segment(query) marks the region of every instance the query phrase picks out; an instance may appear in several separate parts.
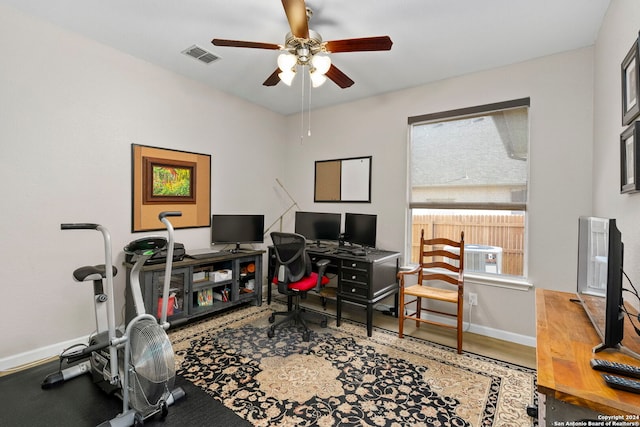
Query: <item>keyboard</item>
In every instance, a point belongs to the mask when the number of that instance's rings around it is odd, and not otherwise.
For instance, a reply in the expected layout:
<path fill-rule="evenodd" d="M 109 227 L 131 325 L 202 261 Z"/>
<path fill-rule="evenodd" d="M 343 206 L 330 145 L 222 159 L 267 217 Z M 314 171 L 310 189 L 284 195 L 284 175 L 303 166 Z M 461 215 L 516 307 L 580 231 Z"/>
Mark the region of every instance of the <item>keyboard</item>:
<path fill-rule="evenodd" d="M 354 256 L 365 256 L 367 255 L 366 251 L 362 249 L 346 248 L 340 248 L 336 250 L 336 252 L 341 253 L 348 254 Z"/>
<path fill-rule="evenodd" d="M 636 366 L 614 362 L 606 360 L 598 359 L 591 359 L 590 365 L 594 370 L 640 379 L 640 366 Z"/>
<path fill-rule="evenodd" d="M 607 385 L 613 388 L 634 393 L 640 393 L 640 381 L 618 376 L 607 374 L 602 374 L 602 376 Z"/>
<path fill-rule="evenodd" d="M 313 252 L 322 253 L 330 252 L 332 249 L 333 248 L 326 247 L 308 246 L 307 245 L 306 249 Z"/>
<path fill-rule="evenodd" d="M 231 253 L 227 251 L 216 251 L 210 250 L 212 251 L 195 251 L 187 254 L 186 256 L 190 258 L 195 259 L 201 260 L 204 259 L 215 258 L 229 255 Z"/>

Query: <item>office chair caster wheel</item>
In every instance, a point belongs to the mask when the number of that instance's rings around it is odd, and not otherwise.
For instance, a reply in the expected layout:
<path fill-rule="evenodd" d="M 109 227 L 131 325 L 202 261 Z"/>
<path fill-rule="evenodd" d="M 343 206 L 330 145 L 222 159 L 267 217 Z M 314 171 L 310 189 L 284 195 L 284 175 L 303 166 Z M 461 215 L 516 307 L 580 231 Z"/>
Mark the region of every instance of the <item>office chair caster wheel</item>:
<path fill-rule="evenodd" d="M 268 319 L 269 323 L 274 323 L 275 319 L 275 317 L 272 313 L 272 315 L 270 315 Z"/>
<path fill-rule="evenodd" d="M 310 340 L 310 334 L 311 336 L 310 332 L 304 332 L 302 336 L 304 342 L 309 342 Z"/>
<path fill-rule="evenodd" d="M 322 328 L 326 328 L 328 324 L 327 319 L 323 319 L 322 321 L 321 319 L 320 325 Z"/>
<path fill-rule="evenodd" d="M 275 334 L 273 328 L 271 328 L 269 329 L 267 334 L 268 338 L 273 338 Z"/>

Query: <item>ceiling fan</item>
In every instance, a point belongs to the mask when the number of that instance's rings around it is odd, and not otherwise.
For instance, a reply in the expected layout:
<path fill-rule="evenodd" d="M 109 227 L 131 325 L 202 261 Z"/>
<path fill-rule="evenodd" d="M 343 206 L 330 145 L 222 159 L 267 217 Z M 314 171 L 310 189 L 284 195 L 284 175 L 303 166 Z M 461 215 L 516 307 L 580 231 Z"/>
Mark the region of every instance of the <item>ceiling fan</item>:
<path fill-rule="evenodd" d="M 308 22 L 313 13 L 311 9 L 307 8 L 304 0 L 282 0 L 285 12 L 291 31 L 286 36 L 284 45 L 269 43 L 219 39 L 215 38 L 211 42 L 217 46 L 238 47 L 277 50 L 283 51 L 278 58 L 278 67 L 262 84 L 266 86 L 274 86 L 282 80 L 285 84 L 290 85 L 295 76 L 297 65 L 308 66 L 312 84 L 316 88 L 324 83 L 327 77 L 343 89 L 353 85 L 354 81 L 331 63 L 331 59 L 325 54 L 343 52 L 374 51 L 391 50 L 392 42 L 389 36 L 382 36 L 336 40 L 324 42 L 319 34 L 309 29 Z"/>

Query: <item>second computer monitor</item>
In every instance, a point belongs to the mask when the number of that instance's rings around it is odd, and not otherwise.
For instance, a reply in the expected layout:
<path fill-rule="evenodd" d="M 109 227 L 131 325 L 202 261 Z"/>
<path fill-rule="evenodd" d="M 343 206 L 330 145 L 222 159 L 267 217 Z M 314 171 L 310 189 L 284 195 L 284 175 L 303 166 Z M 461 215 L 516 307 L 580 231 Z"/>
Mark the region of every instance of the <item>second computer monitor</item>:
<path fill-rule="evenodd" d="M 341 223 L 341 214 L 336 213 L 304 212 L 298 211 L 295 214 L 295 233 L 303 235 L 308 241 L 314 241 L 319 245 L 321 240 L 330 241 L 336 241 L 339 239 Z"/>
<path fill-rule="evenodd" d="M 352 244 L 356 244 L 365 247 L 376 248 L 377 216 L 372 214 L 365 214 L 345 213 L 345 224 L 344 241 Z"/>

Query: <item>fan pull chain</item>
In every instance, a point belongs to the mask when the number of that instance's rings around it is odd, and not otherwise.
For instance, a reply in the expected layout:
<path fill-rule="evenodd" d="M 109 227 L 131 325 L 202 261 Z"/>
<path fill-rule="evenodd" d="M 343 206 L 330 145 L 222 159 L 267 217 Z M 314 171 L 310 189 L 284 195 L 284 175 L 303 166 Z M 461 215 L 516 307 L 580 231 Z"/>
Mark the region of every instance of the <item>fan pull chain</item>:
<path fill-rule="evenodd" d="M 312 87 L 312 83 L 311 79 L 309 79 L 308 90 L 309 95 L 308 96 L 308 131 L 307 136 L 311 137 L 311 103 Z"/>
<path fill-rule="evenodd" d="M 301 93 L 301 117 L 300 138 L 300 143 L 302 146 L 304 135 L 303 137 L 304 123 L 304 106 L 305 76 L 305 68 L 306 67 L 302 66 L 302 70 Z"/>

